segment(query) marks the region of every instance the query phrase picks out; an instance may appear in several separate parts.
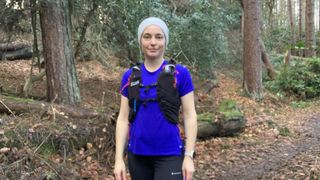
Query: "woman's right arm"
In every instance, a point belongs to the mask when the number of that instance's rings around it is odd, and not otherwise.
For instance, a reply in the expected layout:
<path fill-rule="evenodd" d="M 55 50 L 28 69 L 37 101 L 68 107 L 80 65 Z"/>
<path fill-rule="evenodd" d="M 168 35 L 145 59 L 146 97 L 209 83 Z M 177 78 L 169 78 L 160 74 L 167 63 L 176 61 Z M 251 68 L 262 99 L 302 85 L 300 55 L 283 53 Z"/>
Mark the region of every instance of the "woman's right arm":
<path fill-rule="evenodd" d="M 116 144 L 115 161 L 115 165 L 114 172 L 116 180 L 126 180 L 126 170 L 123 155 L 124 157 L 124 151 L 127 140 L 129 129 L 129 119 L 128 121 L 129 113 L 129 105 L 128 98 L 122 95 L 121 96 L 120 110 L 119 115 L 117 120 L 116 129 Z"/>

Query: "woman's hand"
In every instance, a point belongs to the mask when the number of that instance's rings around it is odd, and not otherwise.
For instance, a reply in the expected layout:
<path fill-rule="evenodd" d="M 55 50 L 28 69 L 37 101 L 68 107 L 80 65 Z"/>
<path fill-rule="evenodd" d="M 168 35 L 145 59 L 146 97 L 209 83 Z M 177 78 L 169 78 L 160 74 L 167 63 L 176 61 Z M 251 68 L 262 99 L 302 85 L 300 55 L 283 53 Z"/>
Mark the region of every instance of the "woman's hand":
<path fill-rule="evenodd" d="M 192 180 L 192 177 L 195 170 L 194 163 L 192 158 L 188 156 L 185 156 L 183 162 L 182 168 L 183 176 L 183 180 Z"/>
<path fill-rule="evenodd" d="M 116 180 L 126 180 L 126 169 L 125 164 L 123 160 L 116 160 L 115 165 L 114 171 L 115 177 Z"/>

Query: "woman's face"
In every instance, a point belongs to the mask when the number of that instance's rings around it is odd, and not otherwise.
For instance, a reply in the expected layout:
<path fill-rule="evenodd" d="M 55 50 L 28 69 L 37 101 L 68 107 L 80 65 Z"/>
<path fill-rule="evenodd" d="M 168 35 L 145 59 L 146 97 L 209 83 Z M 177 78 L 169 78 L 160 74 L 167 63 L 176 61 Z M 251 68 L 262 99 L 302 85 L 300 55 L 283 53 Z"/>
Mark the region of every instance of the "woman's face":
<path fill-rule="evenodd" d="M 141 39 L 140 41 L 142 50 L 146 59 L 150 59 L 151 60 L 160 58 L 164 58 L 163 57 L 165 46 L 165 37 L 163 32 L 160 27 L 159 27 L 155 25 L 151 25 L 147 27 L 142 34 Z"/>

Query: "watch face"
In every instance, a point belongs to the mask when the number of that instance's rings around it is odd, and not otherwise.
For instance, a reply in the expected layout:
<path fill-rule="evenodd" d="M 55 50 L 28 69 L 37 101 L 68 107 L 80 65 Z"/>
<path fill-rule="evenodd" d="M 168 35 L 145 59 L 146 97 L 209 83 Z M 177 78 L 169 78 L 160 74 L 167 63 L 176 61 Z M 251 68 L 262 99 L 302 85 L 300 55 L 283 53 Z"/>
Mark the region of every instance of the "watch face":
<path fill-rule="evenodd" d="M 190 151 L 192 152 L 185 152 L 185 156 L 190 156 L 188 157 L 194 158 L 195 154 L 194 151 Z"/>
<path fill-rule="evenodd" d="M 195 156 L 195 152 L 193 151 L 191 151 L 192 158 L 196 157 Z"/>

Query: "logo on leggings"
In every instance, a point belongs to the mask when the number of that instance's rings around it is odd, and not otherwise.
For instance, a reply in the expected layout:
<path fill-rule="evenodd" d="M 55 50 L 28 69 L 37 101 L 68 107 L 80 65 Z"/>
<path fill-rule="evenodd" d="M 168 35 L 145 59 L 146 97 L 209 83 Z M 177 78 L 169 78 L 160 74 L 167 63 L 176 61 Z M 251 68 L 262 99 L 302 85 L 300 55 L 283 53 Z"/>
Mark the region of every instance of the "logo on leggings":
<path fill-rule="evenodd" d="M 179 175 L 183 173 L 180 172 L 172 172 L 171 175 Z"/>

